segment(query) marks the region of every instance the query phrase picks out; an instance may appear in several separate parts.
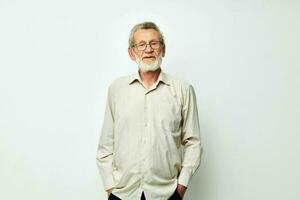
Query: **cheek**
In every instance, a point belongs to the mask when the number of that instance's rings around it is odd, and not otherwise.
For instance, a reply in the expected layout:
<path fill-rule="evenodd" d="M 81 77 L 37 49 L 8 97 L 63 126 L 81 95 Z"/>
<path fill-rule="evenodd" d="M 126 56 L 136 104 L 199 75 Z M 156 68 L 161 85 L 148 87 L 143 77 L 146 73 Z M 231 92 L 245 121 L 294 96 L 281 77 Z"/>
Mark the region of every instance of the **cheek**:
<path fill-rule="evenodd" d="M 136 57 L 141 58 L 142 54 L 142 52 L 139 52 L 133 51 L 133 56 Z"/>
<path fill-rule="evenodd" d="M 163 57 L 163 51 L 159 50 L 161 51 L 156 52 L 156 57 Z"/>

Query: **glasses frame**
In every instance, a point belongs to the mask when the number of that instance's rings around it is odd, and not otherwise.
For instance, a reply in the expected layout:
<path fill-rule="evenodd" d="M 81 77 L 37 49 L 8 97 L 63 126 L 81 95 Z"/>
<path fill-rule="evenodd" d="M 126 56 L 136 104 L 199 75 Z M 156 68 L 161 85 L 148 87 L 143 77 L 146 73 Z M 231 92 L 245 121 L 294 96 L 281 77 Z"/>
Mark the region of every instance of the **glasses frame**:
<path fill-rule="evenodd" d="M 141 42 L 143 43 L 134 44 L 133 47 L 137 49 L 139 51 L 145 51 L 147 49 L 148 45 L 149 45 L 151 49 L 156 50 L 161 48 L 162 46 L 162 42 L 160 41 L 155 41 L 157 40 L 153 41 L 148 42 L 150 43 L 145 43 Z M 153 48 L 151 44 L 152 43 L 154 42 L 157 42 L 159 44 L 158 48 Z M 145 44 L 145 47 L 142 49 L 138 49 L 138 45 L 142 45 L 140 44 Z"/>

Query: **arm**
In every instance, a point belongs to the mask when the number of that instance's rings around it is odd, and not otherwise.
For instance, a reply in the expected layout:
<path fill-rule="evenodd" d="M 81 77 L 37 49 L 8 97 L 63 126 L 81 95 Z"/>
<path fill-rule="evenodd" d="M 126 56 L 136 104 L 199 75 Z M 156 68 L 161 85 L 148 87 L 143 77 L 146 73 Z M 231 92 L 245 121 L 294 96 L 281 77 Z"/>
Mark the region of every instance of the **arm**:
<path fill-rule="evenodd" d="M 182 198 L 185 191 L 192 176 L 195 172 L 199 166 L 200 162 L 200 152 L 201 148 L 200 139 L 200 127 L 199 125 L 198 114 L 196 96 L 193 88 L 190 84 L 186 93 L 183 107 L 182 112 L 182 116 L 183 120 L 182 125 L 182 132 L 181 139 L 183 147 L 183 153 L 182 168 L 180 174 L 178 178 L 178 185 L 177 189 Z"/>
<path fill-rule="evenodd" d="M 97 160 L 98 169 L 104 185 L 105 190 L 107 191 L 108 195 L 112 192 L 112 189 L 114 185 L 113 174 L 113 169 L 112 165 L 113 161 L 113 157 L 114 131 L 114 122 L 113 105 L 112 98 L 111 89 L 109 88 L 106 106 L 101 135 L 98 145 L 96 162 Z"/>

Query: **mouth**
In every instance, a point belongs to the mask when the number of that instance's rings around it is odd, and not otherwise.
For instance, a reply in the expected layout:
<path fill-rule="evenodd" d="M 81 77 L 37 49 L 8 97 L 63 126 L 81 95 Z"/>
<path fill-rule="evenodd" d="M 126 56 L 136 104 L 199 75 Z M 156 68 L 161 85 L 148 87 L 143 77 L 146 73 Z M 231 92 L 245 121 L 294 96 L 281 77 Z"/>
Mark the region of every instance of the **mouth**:
<path fill-rule="evenodd" d="M 145 56 L 141 59 L 144 60 L 153 60 L 157 58 L 154 56 Z"/>

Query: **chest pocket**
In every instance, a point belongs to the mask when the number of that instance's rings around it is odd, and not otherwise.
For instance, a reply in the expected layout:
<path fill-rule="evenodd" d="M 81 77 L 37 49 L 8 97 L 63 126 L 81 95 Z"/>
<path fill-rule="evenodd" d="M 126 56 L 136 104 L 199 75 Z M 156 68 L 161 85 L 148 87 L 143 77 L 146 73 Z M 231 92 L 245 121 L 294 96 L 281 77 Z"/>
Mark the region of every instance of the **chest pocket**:
<path fill-rule="evenodd" d="M 158 116 L 160 127 L 166 131 L 174 133 L 178 132 L 180 130 L 181 120 L 181 111 L 182 107 L 180 103 L 177 101 L 176 97 L 172 96 L 163 96 L 160 101 L 158 107 L 159 108 L 158 112 L 159 116 Z"/>

